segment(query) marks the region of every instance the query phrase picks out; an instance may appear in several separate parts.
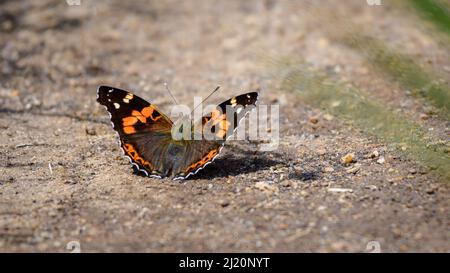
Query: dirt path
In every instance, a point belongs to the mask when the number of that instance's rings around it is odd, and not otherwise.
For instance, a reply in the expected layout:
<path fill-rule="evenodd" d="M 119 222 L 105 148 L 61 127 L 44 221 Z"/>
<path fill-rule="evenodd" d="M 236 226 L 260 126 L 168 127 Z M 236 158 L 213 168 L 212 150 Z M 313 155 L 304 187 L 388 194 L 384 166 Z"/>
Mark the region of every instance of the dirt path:
<path fill-rule="evenodd" d="M 364 252 L 369 241 L 378 241 L 383 252 L 450 251 L 449 186 L 437 176 L 404 156 L 389 145 L 355 128 L 351 123 L 305 104 L 294 94 L 281 89 L 279 83 L 268 75 L 261 56 L 293 56 L 306 59 L 313 67 L 332 71 L 339 80 L 352 83 L 392 109 L 403 105 L 398 112 L 429 130 L 430 138 L 449 141 L 449 122 L 438 115 L 421 116 L 429 108 L 422 100 L 404 96 L 399 86 L 374 72 L 355 51 L 332 38 L 333 24 L 321 23 L 321 16 L 334 13 L 339 18 L 351 19 L 393 45 L 407 43 L 406 53 L 419 56 L 432 69 L 448 77 L 449 53 L 423 29 L 418 28 L 414 17 L 399 16 L 395 9 L 368 6 L 364 1 L 351 1 L 337 5 L 332 1 L 315 4 L 297 1 L 175 1 L 152 3 L 141 1 L 82 1 L 81 6 L 69 6 L 63 1 L 1 1 L 0 9 L 0 251 L 48 251 L 67 252 L 66 244 L 71 241 L 79 241 L 82 251 L 258 251 L 345 251 Z M 219 83 L 223 90 L 211 100 L 219 102 L 241 92 L 261 88 L 262 104 L 280 104 L 280 145 L 276 151 L 258 152 L 258 142 L 231 142 L 215 162 L 184 183 L 152 179 L 132 174 L 131 167 L 116 145 L 116 135 L 110 126 L 106 111 L 95 102 L 97 85 L 106 84 L 127 88 L 158 105 L 164 111 L 170 111 L 171 101 L 163 86 L 167 80 L 178 100 L 192 106 L 192 95 L 205 96 Z M 357 162 L 346 166 L 341 163 L 341 156 L 354 152 Z"/>

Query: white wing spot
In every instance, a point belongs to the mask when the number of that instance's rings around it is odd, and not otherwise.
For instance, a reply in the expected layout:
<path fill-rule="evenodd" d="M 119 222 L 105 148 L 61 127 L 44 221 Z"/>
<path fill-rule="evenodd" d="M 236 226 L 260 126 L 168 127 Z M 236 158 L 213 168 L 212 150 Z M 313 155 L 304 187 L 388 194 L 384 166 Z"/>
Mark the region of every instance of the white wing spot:
<path fill-rule="evenodd" d="M 125 98 L 123 100 L 124 103 L 129 103 L 129 99 Z"/>
<path fill-rule="evenodd" d="M 121 108 L 119 107 L 121 106 L 117 103 L 114 103 L 114 107 L 117 109 Z"/>

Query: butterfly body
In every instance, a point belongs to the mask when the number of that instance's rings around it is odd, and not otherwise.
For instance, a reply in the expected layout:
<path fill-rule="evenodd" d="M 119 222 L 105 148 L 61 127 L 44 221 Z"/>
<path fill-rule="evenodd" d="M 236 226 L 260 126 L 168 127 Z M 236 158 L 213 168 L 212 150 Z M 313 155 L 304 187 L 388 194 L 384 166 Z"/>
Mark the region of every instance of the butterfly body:
<path fill-rule="evenodd" d="M 258 93 L 254 92 L 234 97 L 218 105 L 216 109 L 199 121 L 200 126 L 192 126 L 191 136 L 195 134 L 199 127 L 199 133 L 203 133 L 212 127 L 215 139 L 178 139 L 173 137 L 172 131 L 176 125 L 154 105 L 127 91 L 109 86 L 100 86 L 97 92 L 98 96 L 97 101 L 108 110 L 114 130 L 119 134 L 119 143 L 125 155 L 138 170 L 144 172 L 147 176 L 160 178 L 169 177 L 176 179 L 184 179 L 197 172 L 213 161 L 220 152 L 227 138 L 237 127 L 241 119 L 257 104 Z M 227 115 L 226 110 L 234 109 L 240 105 L 245 110 Z"/>

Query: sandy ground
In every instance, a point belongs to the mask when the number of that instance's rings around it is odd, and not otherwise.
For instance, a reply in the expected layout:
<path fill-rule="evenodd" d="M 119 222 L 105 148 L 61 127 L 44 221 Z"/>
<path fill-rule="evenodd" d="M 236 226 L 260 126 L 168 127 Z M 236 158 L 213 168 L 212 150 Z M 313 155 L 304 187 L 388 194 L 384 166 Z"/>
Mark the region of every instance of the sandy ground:
<path fill-rule="evenodd" d="M 450 66 L 448 52 L 423 29 L 417 19 L 385 6 L 377 7 L 369 6 L 363 1 L 318 1 L 153 1 L 81 1 L 81 6 L 69 6 L 63 1 L 0 1 L 0 252 L 67 252 L 67 242 L 78 241 L 83 252 L 124 252 L 128 251 L 161 252 L 173 251 L 296 252 L 365 252 L 369 241 L 377 241 L 383 252 L 450 251 L 449 190 L 445 183 L 386 144 L 360 131 L 347 122 L 304 104 L 293 94 L 280 90 L 278 83 L 268 75 L 260 56 L 293 56 L 305 59 L 313 66 L 334 71 L 342 79 L 354 84 L 423 126 L 436 139 L 448 139 L 449 123 L 437 117 L 419 118 L 426 109 L 421 101 L 404 95 L 400 87 L 372 71 L 359 54 L 328 37 L 335 29 L 345 26 L 326 22 L 329 15 L 351 22 L 381 37 L 392 46 L 403 45 L 403 52 L 419 57 L 437 72 Z M 183 183 L 148 178 L 133 174 L 131 167 L 116 145 L 116 135 L 110 126 L 106 111 L 96 103 L 96 87 L 102 83 L 129 89 L 157 105 L 164 111 L 169 111 L 172 103 L 162 84 L 167 81 L 178 100 L 192 106 L 193 95 L 205 96 L 219 83 L 223 89 L 210 100 L 217 103 L 239 93 L 260 88 L 262 104 L 280 104 L 280 146 L 274 151 L 260 152 L 258 142 L 238 141 L 230 142 L 216 161 L 198 174 Z M 357 162 L 345 167 L 339 159 L 348 153 L 354 153 Z M 347 192 L 333 192 L 333 188 L 344 188 Z M 380 156 L 371 157 L 375 150 Z"/>

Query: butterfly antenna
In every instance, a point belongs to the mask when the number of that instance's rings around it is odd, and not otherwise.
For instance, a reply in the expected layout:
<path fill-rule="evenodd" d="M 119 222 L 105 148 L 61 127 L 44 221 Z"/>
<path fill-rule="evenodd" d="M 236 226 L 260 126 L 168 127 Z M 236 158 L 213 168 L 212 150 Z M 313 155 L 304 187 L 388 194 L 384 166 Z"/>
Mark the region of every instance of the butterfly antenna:
<path fill-rule="evenodd" d="M 191 117 L 193 113 L 193 112 L 201 105 L 210 97 L 217 91 L 220 89 L 220 86 L 218 86 L 204 99 L 203 99 L 201 103 L 194 107 L 194 108 L 191 113 Z"/>
<path fill-rule="evenodd" d="M 164 85 L 166 89 L 175 103 L 177 106 L 178 104 L 178 103 L 174 96 L 173 95 L 170 90 L 167 83 L 165 81 Z"/>

